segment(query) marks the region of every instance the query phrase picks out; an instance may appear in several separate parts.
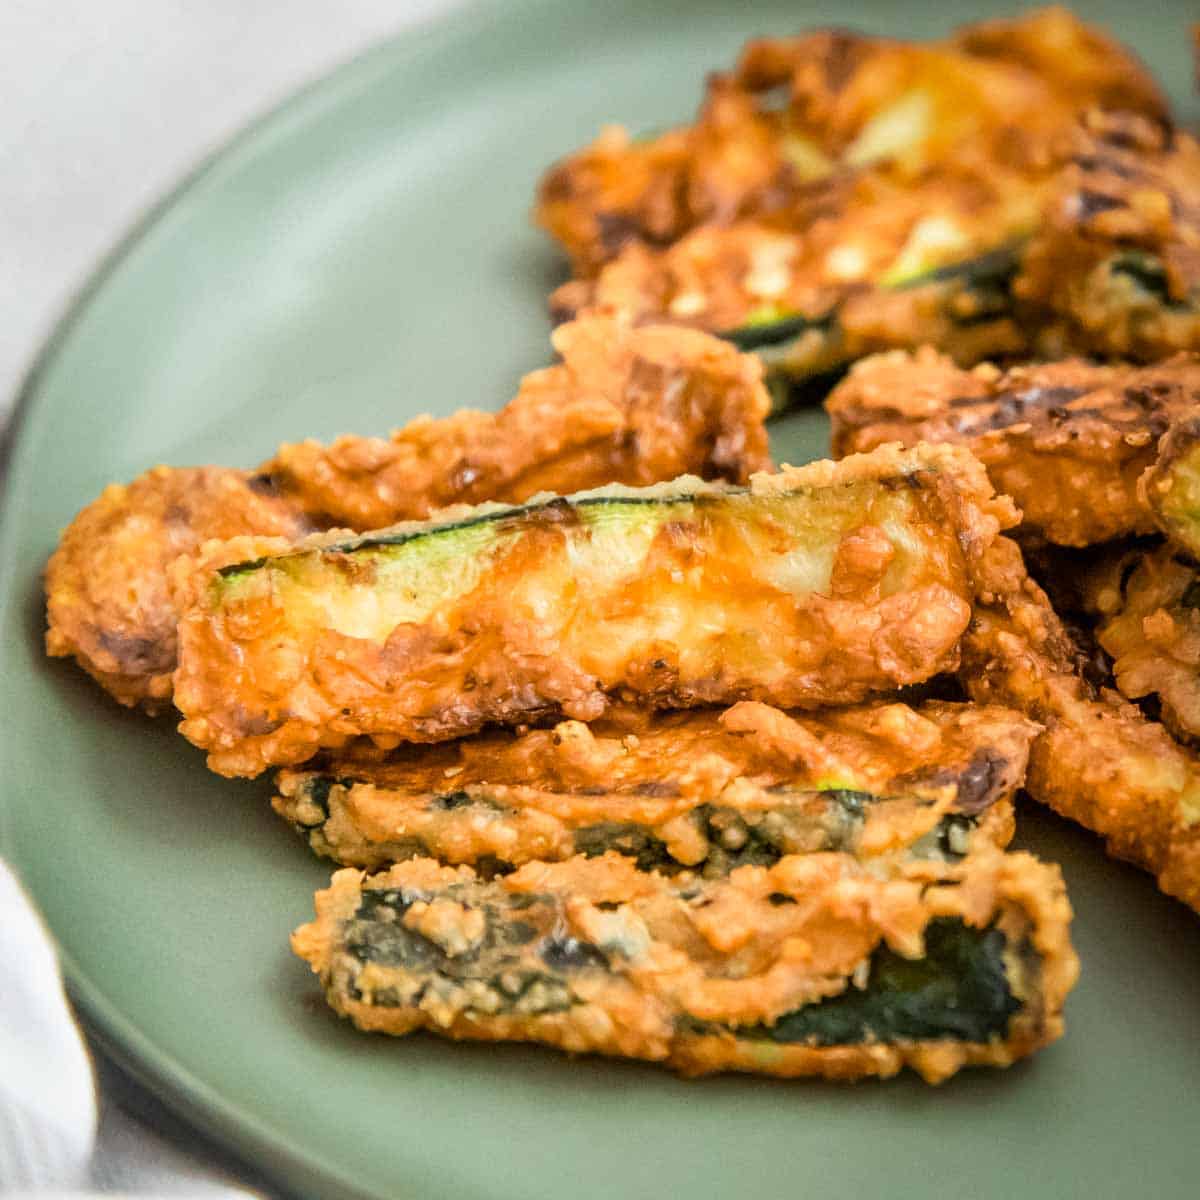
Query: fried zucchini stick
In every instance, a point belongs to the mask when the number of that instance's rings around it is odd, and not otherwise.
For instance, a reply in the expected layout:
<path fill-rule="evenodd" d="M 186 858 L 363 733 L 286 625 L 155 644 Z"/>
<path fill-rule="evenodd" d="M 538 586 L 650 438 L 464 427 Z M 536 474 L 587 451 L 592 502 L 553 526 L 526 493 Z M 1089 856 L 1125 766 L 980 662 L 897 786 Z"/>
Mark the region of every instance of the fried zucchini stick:
<path fill-rule="evenodd" d="M 535 861 L 614 852 L 633 857 L 641 869 L 720 876 L 741 865 L 771 865 L 787 854 L 842 850 L 865 858 L 900 853 L 951 861 L 980 840 L 1004 847 L 1013 833 L 1012 795 L 1023 779 L 1030 745 L 1038 727 L 1008 709 L 930 702 L 917 708 L 894 702 L 792 715 L 756 702 L 744 702 L 722 712 L 702 710 L 653 715 L 634 712 L 590 726 L 575 720 L 520 734 L 497 731 L 438 746 L 403 748 L 379 763 L 338 758 L 317 768 L 280 771 L 273 806 L 319 853 L 342 864 L 371 870 L 412 857 L 430 857 L 490 874 Z"/>
<path fill-rule="evenodd" d="M 690 707 L 752 699 L 787 707 L 853 702 L 954 669 L 975 594 L 973 571 L 1014 510 L 993 495 L 980 464 L 960 448 L 944 446 L 878 452 L 752 478 L 749 488 L 730 488 L 685 478 L 649 490 L 608 489 L 511 508 L 493 506 L 437 522 L 403 525 L 349 542 L 325 541 L 290 549 L 276 545 L 222 543 L 178 570 L 180 663 L 174 685 L 184 735 L 207 751 L 214 771 L 246 775 L 297 762 L 365 735 L 381 746 L 452 739 L 492 723 L 519 724 L 554 715 L 594 721 L 619 698 L 655 708 Z"/>
<path fill-rule="evenodd" d="M 559 319 L 590 311 L 609 311 L 697 326 L 723 335 L 763 358 L 777 404 L 795 401 L 795 389 L 871 352 L 933 344 L 962 363 L 1028 352 L 1042 324 L 1057 324 L 1038 301 L 1039 322 L 1020 322 L 1013 286 L 1028 238 L 1039 229 L 1044 211 L 1077 191 L 1077 180 L 1062 173 L 1079 147 L 1069 131 L 1089 107 L 1120 108 L 1157 128 L 1168 119 L 1167 107 L 1149 74 L 1126 50 L 1060 8 L 965 28 L 946 41 L 919 45 L 828 30 L 793 39 L 751 41 L 733 71 L 710 78 L 705 104 L 694 126 L 639 142 L 610 126 L 594 144 L 554 166 L 541 185 L 535 218 L 568 249 L 578 276 L 553 293 L 550 310 Z"/>
<path fill-rule="evenodd" d="M 779 1076 L 886 1077 L 909 1065 L 934 1084 L 966 1065 L 1006 1066 L 1062 1035 L 1061 1008 L 1079 969 L 1069 938 L 1070 909 L 1057 867 L 989 850 L 955 864 L 911 863 L 881 874 L 839 853 L 789 856 L 770 868 L 744 866 L 724 880 L 667 879 L 615 855 L 528 866 L 504 878 L 483 883 L 468 867 L 450 868 L 419 858 L 372 877 L 344 869 L 316 899 L 317 919 L 294 933 L 292 947 L 318 974 L 331 1007 L 364 1030 L 401 1035 L 423 1028 L 450 1038 L 538 1042 L 573 1052 L 601 1053 L 660 1062 L 690 1076 L 732 1069 Z"/>
<path fill-rule="evenodd" d="M 996 189 L 1032 167 L 1038 150 L 1090 106 L 1126 110 L 1164 121 L 1168 106 L 1151 74 L 1127 49 L 1060 7 L 1005 20 L 966 25 L 941 42 L 910 43 L 838 30 L 818 30 L 792 38 L 751 40 L 731 71 L 709 74 L 703 104 L 693 125 L 634 140 L 619 126 L 607 126 L 596 141 L 552 166 L 539 186 L 535 219 L 564 247 L 579 278 L 590 278 L 629 247 L 661 248 L 701 226 L 722 226 L 751 216 L 788 224 L 799 204 L 827 199 L 826 187 L 848 171 L 876 169 L 881 180 L 915 181 L 942 167 L 957 169 Z M 876 218 L 887 222 L 887 206 L 881 204 Z"/>
<path fill-rule="evenodd" d="M 928 348 L 914 354 L 892 353 L 858 362 L 828 398 L 835 455 L 867 450 L 884 443 L 949 442 L 967 445 L 985 465 L 997 491 L 1011 496 L 1023 513 L 1023 540 L 1081 547 L 1127 535 L 1149 533 L 1187 506 L 1167 496 L 1173 485 L 1157 482 L 1171 476 L 1181 481 L 1187 474 L 1180 451 L 1200 405 L 1200 356 L 1182 354 L 1155 366 L 1103 365 L 1077 360 L 1014 367 L 1004 373 L 988 363 L 967 371 Z M 1186 492 L 1186 483 L 1173 484 L 1175 495 Z"/>
<path fill-rule="evenodd" d="M 999 538 L 989 557 L 990 577 L 983 581 L 993 598 L 977 605 L 964 645 L 961 681 L 975 701 L 1011 705 L 1046 727 L 1033 745 L 1025 787 L 1032 797 L 1103 836 L 1111 853 L 1153 872 L 1162 890 L 1200 911 L 1200 760 L 1174 741 L 1163 726 L 1151 720 L 1113 691 L 1096 688 L 1084 675 L 1077 649 L 1040 588 L 1027 576 L 1015 543 Z"/>
<path fill-rule="evenodd" d="M 691 331 L 650 327 L 634 330 L 607 319 L 593 319 L 562 328 L 553 335 L 562 363 L 527 375 L 516 398 L 497 414 L 466 410 L 444 419 L 419 418 L 386 439 L 343 436 L 327 447 L 310 441 L 284 447 L 255 473 L 213 467 L 192 469 L 155 468 L 127 486 L 112 485 L 69 525 L 47 567 L 48 654 L 72 657 L 121 703 L 155 709 L 169 703 L 176 658 L 176 614 L 165 578 L 173 560 L 196 552 L 206 541 L 244 535 L 296 537 L 335 525 L 364 530 L 426 515 L 447 504 L 522 500 L 544 489 L 565 492 L 614 482 L 643 486 L 688 473 L 740 482 L 769 465 L 764 420 L 769 404 L 757 364 L 716 340 Z"/>

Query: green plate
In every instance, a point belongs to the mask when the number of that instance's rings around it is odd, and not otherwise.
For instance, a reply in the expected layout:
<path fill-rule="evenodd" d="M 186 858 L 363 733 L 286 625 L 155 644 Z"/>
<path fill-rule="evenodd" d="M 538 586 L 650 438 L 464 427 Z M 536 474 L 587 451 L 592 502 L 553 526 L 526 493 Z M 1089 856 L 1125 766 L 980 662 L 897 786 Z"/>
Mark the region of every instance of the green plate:
<path fill-rule="evenodd" d="M 119 710 L 73 667 L 43 658 L 39 571 L 62 526 L 110 480 L 130 478 L 154 462 L 255 464 L 284 438 L 384 431 L 420 412 L 502 404 L 522 373 L 548 360 L 544 298 L 563 268 L 527 216 L 538 171 L 612 118 L 644 128 L 688 116 L 704 69 L 729 61 L 745 36 L 845 20 L 884 32 L 924 37 L 986 12 L 986 5 L 764 4 L 615 2 L 567 5 L 526 0 L 476 7 L 382 47 L 296 98 L 195 174 L 102 269 L 44 354 L 27 386 L 4 493 L 0 580 L 3 795 L 0 842 L 31 888 L 62 948 L 71 989 L 89 1020 L 131 1068 L 173 1104 L 304 1196 L 394 1198 L 752 1196 L 1076 1196 L 1196 1194 L 1200 930 L 1192 913 L 1158 895 L 1146 877 L 1106 859 L 1094 839 L 1036 811 L 1023 814 L 1022 840 L 1065 866 L 1077 911 L 1083 978 L 1068 1007 L 1069 1034 L 1059 1045 L 1012 1071 L 967 1073 L 937 1091 L 909 1078 L 852 1087 L 731 1077 L 686 1083 L 650 1066 L 565 1058 L 547 1050 L 363 1037 L 329 1015 L 285 939 L 328 874 L 266 809 L 266 786 L 218 780 L 171 727 Z M 1184 113 L 1194 117 L 1186 27 L 1194 6 L 1160 3 L 1142 13 L 1124 1 L 1087 7 L 1137 46 L 1169 82 Z M 824 449 L 824 421 L 813 413 L 776 428 L 777 456 L 800 460 Z"/>

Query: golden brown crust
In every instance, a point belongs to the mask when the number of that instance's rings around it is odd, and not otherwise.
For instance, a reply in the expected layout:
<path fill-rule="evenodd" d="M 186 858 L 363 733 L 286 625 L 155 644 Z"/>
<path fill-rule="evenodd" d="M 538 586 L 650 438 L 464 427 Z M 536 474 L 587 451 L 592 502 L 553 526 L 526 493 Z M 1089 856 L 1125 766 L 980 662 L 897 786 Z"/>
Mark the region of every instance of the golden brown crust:
<path fill-rule="evenodd" d="M 1017 547 L 1000 538 L 993 553 L 995 603 L 978 604 L 964 645 L 963 684 L 976 701 L 1009 704 L 1045 726 L 1031 753 L 1026 788 L 1033 797 L 1104 837 L 1110 852 L 1154 872 L 1162 889 L 1200 911 L 1200 760 L 1173 741 L 1165 729 L 1112 691 L 1094 689 L 1083 677 L 1073 643 L 1039 587 L 1026 577 Z"/>
<path fill-rule="evenodd" d="M 1022 533 L 1027 539 L 1080 547 L 1154 529 L 1155 517 L 1139 482 L 1170 443 L 1173 426 L 1190 422 L 1200 400 L 1200 356 L 1182 354 L 1155 366 L 1101 365 L 1078 360 L 1015 367 L 1003 373 L 987 363 L 968 372 L 927 347 L 913 354 L 895 352 L 858 362 L 825 402 L 833 422 L 834 454 L 865 451 L 881 443 L 925 440 L 968 445 L 984 464 L 998 492 L 1011 496 L 1023 513 Z"/>
<path fill-rule="evenodd" d="M 122 703 L 156 708 L 169 702 L 176 655 L 176 619 L 165 578 L 174 559 L 197 553 L 206 541 L 245 535 L 296 538 L 310 530 L 334 525 L 363 530 L 428 515 L 448 504 L 519 500 L 545 489 L 567 491 L 615 482 L 641 485 L 688 473 L 740 482 L 769 465 L 764 419 L 770 406 L 757 362 L 717 340 L 693 331 L 648 327 L 635 330 L 604 318 L 568 325 L 554 335 L 563 362 L 525 377 L 517 397 L 498 414 L 464 411 L 443 420 L 419 418 L 386 439 L 346 436 L 325 448 L 312 441 L 284 447 L 254 474 L 223 468 L 156 468 L 127 487 L 114 485 L 72 521 L 47 568 L 48 653 L 75 659 Z"/>
<path fill-rule="evenodd" d="M 206 541 L 245 534 L 294 539 L 312 528 L 302 513 L 240 471 L 214 467 L 180 469 L 158 466 L 126 486 L 112 484 L 73 520 L 48 563 L 45 575 L 48 623 L 46 650 L 52 656 L 72 656 L 120 703 L 154 709 L 169 704 L 176 655 L 176 612 L 171 600 L 165 572 L 169 561 L 196 552 Z"/>
<path fill-rule="evenodd" d="M 344 437 L 325 447 L 313 441 L 284 446 L 262 469 L 304 511 L 322 514 L 328 522 L 359 530 L 378 529 L 404 520 L 421 519 L 452 504 L 516 503 L 542 491 L 566 493 L 610 483 L 642 486 L 688 474 L 740 483 L 769 466 L 765 420 L 769 406 L 758 363 L 722 342 L 695 331 L 656 326 L 634 329 L 619 321 L 596 317 L 559 328 L 552 339 L 562 362 L 525 376 L 516 398 L 496 414 L 466 410 L 444 419 L 419 418 L 386 439 Z"/>
<path fill-rule="evenodd" d="M 273 806 L 319 853 L 342 864 L 370 869 L 424 854 L 448 864 L 495 862 L 508 865 L 616 850 L 662 870 L 687 867 L 718 875 L 743 861 L 764 862 L 783 854 L 838 848 L 868 857 L 913 851 L 923 856 L 960 855 L 979 838 L 1003 847 L 1012 833 L 1011 794 L 1020 786 L 1036 726 L 1004 708 L 930 702 L 916 709 L 897 702 L 792 714 L 747 701 L 723 712 L 704 710 L 661 714 L 626 711 L 590 726 L 574 721 L 523 733 L 496 731 L 437 746 L 400 748 L 383 758 L 337 757 L 314 768 L 280 771 Z M 959 816 L 945 827 L 947 844 L 929 837 L 950 812 Z"/>
<path fill-rule="evenodd" d="M 620 696 L 654 707 L 683 707 L 755 699 L 790 707 L 857 700 L 955 667 L 958 637 L 970 616 L 975 565 L 1014 513 L 992 495 L 979 463 L 957 447 L 896 449 L 754 477 L 747 492 L 731 492 L 685 479 L 661 489 L 554 503 L 442 525 L 399 527 L 348 550 L 317 546 L 216 577 L 206 556 L 178 573 L 181 650 L 174 692 L 185 735 L 210 752 L 210 766 L 230 774 L 256 774 L 367 734 L 382 744 L 447 740 L 494 722 L 513 724 L 555 714 L 595 720 Z"/>
<path fill-rule="evenodd" d="M 1168 113 L 1167 101 L 1149 69 L 1127 46 L 1108 35 L 1102 28 L 1079 21 L 1065 6 L 1052 5 L 1015 18 L 999 18 L 964 26 L 952 34 L 951 42 L 976 57 L 993 57 L 1023 65 L 1040 76 L 1053 79 L 1056 90 L 1063 96 L 1073 96 L 1078 109 L 1094 107 L 1102 109 L 1135 112 L 1165 118 Z"/>
<path fill-rule="evenodd" d="M 477 884 L 471 871 L 417 859 L 365 880 L 357 871 L 340 871 L 316 898 L 317 920 L 293 934 L 293 948 L 321 978 L 330 1004 L 362 1029 L 401 1035 L 422 1027 L 455 1039 L 536 1041 L 575 1052 L 614 1054 L 665 1063 L 688 1075 L 734 1069 L 786 1076 L 814 1074 L 846 1079 L 889 1075 L 910 1064 L 929 1082 L 939 1082 L 965 1064 L 1006 1065 L 1061 1036 L 1061 1007 L 1079 969 L 1068 937 L 1070 910 L 1057 869 L 1024 856 L 987 852 L 956 865 L 914 864 L 881 876 L 844 855 L 791 856 L 770 869 L 745 867 L 721 882 L 675 884 L 614 857 L 531 865 L 489 884 Z M 774 1042 L 754 1031 L 868 979 L 872 952 L 883 946 L 904 957 L 921 958 L 930 921 L 939 917 L 1004 932 L 1009 983 L 1021 1000 L 1002 1033 L 981 1041 L 891 1039 L 828 1045 Z M 402 945 L 417 935 L 447 964 L 441 971 L 408 960 Z M 389 903 L 401 939 L 359 940 Z M 524 944 L 498 951 L 496 939 L 515 901 Z M 505 978 L 532 980 L 515 997 Z"/>

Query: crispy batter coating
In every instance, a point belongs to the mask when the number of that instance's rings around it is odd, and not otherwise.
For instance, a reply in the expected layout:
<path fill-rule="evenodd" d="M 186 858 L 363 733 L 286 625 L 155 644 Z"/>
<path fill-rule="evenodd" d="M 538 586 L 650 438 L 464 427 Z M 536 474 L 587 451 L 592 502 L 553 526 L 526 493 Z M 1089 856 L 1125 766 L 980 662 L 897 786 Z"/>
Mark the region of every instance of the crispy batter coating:
<path fill-rule="evenodd" d="M 1200 345 L 1200 146 L 1192 136 L 1131 113 L 1091 113 L 1078 131 L 1074 150 L 1043 220 L 1026 251 L 1012 291 L 1027 311 L 1036 351 L 1050 358 L 1073 352 L 1151 362 Z"/>
<path fill-rule="evenodd" d="M 1097 619 L 1095 638 L 1112 660 L 1112 671 L 1118 690 L 1131 701 L 1155 697 L 1160 718 L 1175 737 L 1188 742 L 1200 741 L 1200 585 L 1195 564 L 1169 545 L 1136 545 L 1112 549 L 1079 577 L 1077 585 L 1085 611 Z"/>
<path fill-rule="evenodd" d="M 631 142 L 621 129 L 608 128 L 596 143 L 552 168 L 542 185 L 536 217 L 571 254 L 577 275 L 550 298 L 556 319 L 599 310 L 676 321 L 721 333 L 763 357 L 781 403 L 789 402 L 788 386 L 829 372 L 871 352 L 933 344 L 962 364 L 1027 353 L 1059 326 L 1032 278 L 1025 285 L 1030 311 L 1024 314 L 1012 290 L 1027 238 L 1037 230 L 1047 207 L 1070 213 L 1078 181 L 1062 169 L 1083 162 L 1094 135 L 1070 132 L 1087 108 L 1118 106 L 1149 129 L 1162 129 L 1168 110 L 1151 78 L 1126 50 L 1060 8 L 967 28 L 944 42 L 915 45 L 827 30 L 791 40 L 751 42 L 733 73 L 713 76 L 697 123 L 648 142 Z"/>
<path fill-rule="evenodd" d="M 297 539 L 313 528 L 303 513 L 243 472 L 217 467 L 175 469 L 159 465 L 127 486 L 112 484 L 73 520 L 48 564 L 45 577 L 48 623 L 46 649 L 51 656 L 71 656 L 122 704 L 155 710 L 169 703 L 176 660 L 176 614 L 169 592 L 165 565 L 181 555 L 195 552 L 205 541 L 247 534 Z"/>
<path fill-rule="evenodd" d="M 378 763 L 341 757 L 312 769 L 280 771 L 273 806 L 320 854 L 345 865 L 373 870 L 412 857 L 429 857 L 481 871 L 614 851 L 635 858 L 640 868 L 720 876 L 741 865 L 769 865 L 791 852 L 846 851 L 865 858 L 900 853 L 953 860 L 979 840 L 1006 846 L 1013 828 L 1011 796 L 1023 780 L 1030 744 L 1039 728 L 1009 709 L 931 702 L 916 709 L 898 702 L 791 715 L 761 703 L 745 702 L 724 711 L 700 710 L 662 714 L 629 712 L 591 726 L 575 720 L 524 733 L 497 731 L 434 746 L 402 748 Z"/>
<path fill-rule="evenodd" d="M 497 414 L 465 410 L 445 419 L 419 418 L 387 439 L 342 437 L 326 448 L 313 441 L 281 447 L 276 457 L 253 473 L 218 468 L 154 469 L 127 487 L 114 485 L 75 518 L 47 566 L 48 653 L 73 657 L 121 703 L 155 708 L 170 701 L 177 616 L 167 588 L 167 568 L 178 556 L 195 554 L 206 541 L 250 534 L 295 539 L 314 528 L 342 526 L 360 531 L 407 519 L 421 519 L 445 504 L 488 500 L 519 501 L 542 490 L 568 491 L 615 482 L 641 486 L 687 473 L 739 482 L 769 465 L 764 419 L 769 407 L 758 364 L 716 339 L 692 331 L 650 326 L 634 330 L 608 319 L 591 319 L 558 329 L 553 339 L 563 362 L 525 377 L 517 397 Z"/>
<path fill-rule="evenodd" d="M 1045 166 L 1046 149 L 1085 107 L 1121 108 L 1165 120 L 1167 105 L 1148 71 L 1123 47 L 1059 7 L 964 28 L 942 42 L 908 43 L 827 29 L 788 39 L 750 41 L 732 72 L 709 75 L 704 103 L 693 126 L 634 141 L 619 127 L 607 127 L 596 142 L 553 166 L 540 185 L 535 219 L 566 247 L 579 277 L 590 277 L 629 246 L 663 247 L 698 227 L 756 218 L 802 232 L 821 214 L 830 187 L 837 189 L 856 171 L 886 189 L 877 216 L 882 221 L 904 188 L 942 171 L 943 202 L 954 205 L 954 183 L 963 188 L 964 209 L 978 209 L 1024 187 L 1027 177 Z M 940 209 L 934 204 L 914 206 L 913 214 Z"/>
<path fill-rule="evenodd" d="M 535 1041 L 569 1051 L 617 1055 L 663 1063 L 689 1076 L 732 1069 L 780 1076 L 887 1077 L 909 1065 L 934 1084 L 966 1065 L 1008 1065 L 1062 1035 L 1062 1003 L 1079 970 L 1069 939 L 1070 909 L 1058 870 L 1024 855 L 988 851 L 955 864 L 909 863 L 888 872 L 872 871 L 847 854 L 789 855 L 771 868 L 743 867 L 724 880 L 705 882 L 644 872 L 617 855 L 527 866 L 510 876 L 482 883 L 468 867 L 446 868 L 428 859 L 411 860 L 372 878 L 344 869 L 316 899 L 317 919 L 294 933 L 292 947 L 319 976 L 331 1007 L 364 1030 L 401 1035 L 423 1028 L 454 1039 Z"/>
<path fill-rule="evenodd" d="M 1146 488 L 1151 479 L 1164 477 L 1160 464 L 1169 446 L 1181 443 L 1174 427 L 1192 428 L 1200 398 L 1200 355 L 1179 355 L 1155 366 L 1101 365 L 1078 360 L 1019 366 L 1003 372 L 988 363 L 967 371 L 927 347 L 913 354 L 899 352 L 873 357 L 856 364 L 825 402 L 833 422 L 834 455 L 868 450 L 883 443 L 950 442 L 968 445 L 987 468 L 996 490 L 1012 497 L 1022 512 L 1024 539 L 1077 547 L 1155 530 L 1155 515 Z"/>
<path fill-rule="evenodd" d="M 1010 504 L 994 497 L 980 464 L 960 448 L 926 446 L 903 452 L 895 448 L 753 478 L 745 490 L 685 478 L 654 489 L 609 489 L 512 508 L 466 510 L 440 522 L 400 526 L 348 543 L 318 541 L 281 554 L 279 545 L 221 545 L 175 572 L 181 620 L 175 696 L 184 735 L 207 751 L 214 771 L 250 775 L 368 735 L 381 745 L 448 740 L 495 722 L 517 724 L 556 714 L 596 720 L 619 698 L 662 709 L 754 699 L 787 707 L 852 702 L 954 669 L 975 593 L 973 571 L 1002 526 L 1016 520 Z"/>
<path fill-rule="evenodd" d="M 1111 853 L 1154 872 L 1162 889 L 1200 911 L 1200 760 L 1173 740 L 1162 725 L 1148 719 L 1116 692 L 1097 688 L 1086 678 L 1077 649 L 1040 588 L 1027 576 L 1016 544 L 999 538 L 989 557 L 991 601 L 978 604 L 964 644 L 961 679 L 976 701 L 1011 705 L 1046 727 L 1031 752 L 1026 788 L 1033 797 L 1103 836 Z"/>

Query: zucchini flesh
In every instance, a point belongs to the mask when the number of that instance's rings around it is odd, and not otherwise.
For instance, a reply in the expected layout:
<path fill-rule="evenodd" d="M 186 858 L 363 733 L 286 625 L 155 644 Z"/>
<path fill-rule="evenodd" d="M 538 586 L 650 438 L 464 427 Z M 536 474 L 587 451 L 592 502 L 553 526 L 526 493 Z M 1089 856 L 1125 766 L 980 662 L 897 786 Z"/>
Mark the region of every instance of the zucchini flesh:
<path fill-rule="evenodd" d="M 929 678 L 955 664 L 958 641 L 970 617 L 972 587 L 961 528 L 973 518 L 958 476 L 982 487 L 974 462 L 945 447 L 901 455 L 888 451 L 832 470 L 826 465 L 765 478 L 747 490 L 683 480 L 669 488 L 612 490 L 480 513 L 464 520 L 411 526 L 197 573 L 195 601 L 181 621 L 176 696 L 185 735 L 214 753 L 209 762 L 220 772 L 253 774 L 367 734 L 383 745 L 453 738 L 495 721 L 514 724 L 556 712 L 586 720 L 602 715 L 615 695 L 662 708 L 755 699 L 787 706 L 850 701 Z"/>

